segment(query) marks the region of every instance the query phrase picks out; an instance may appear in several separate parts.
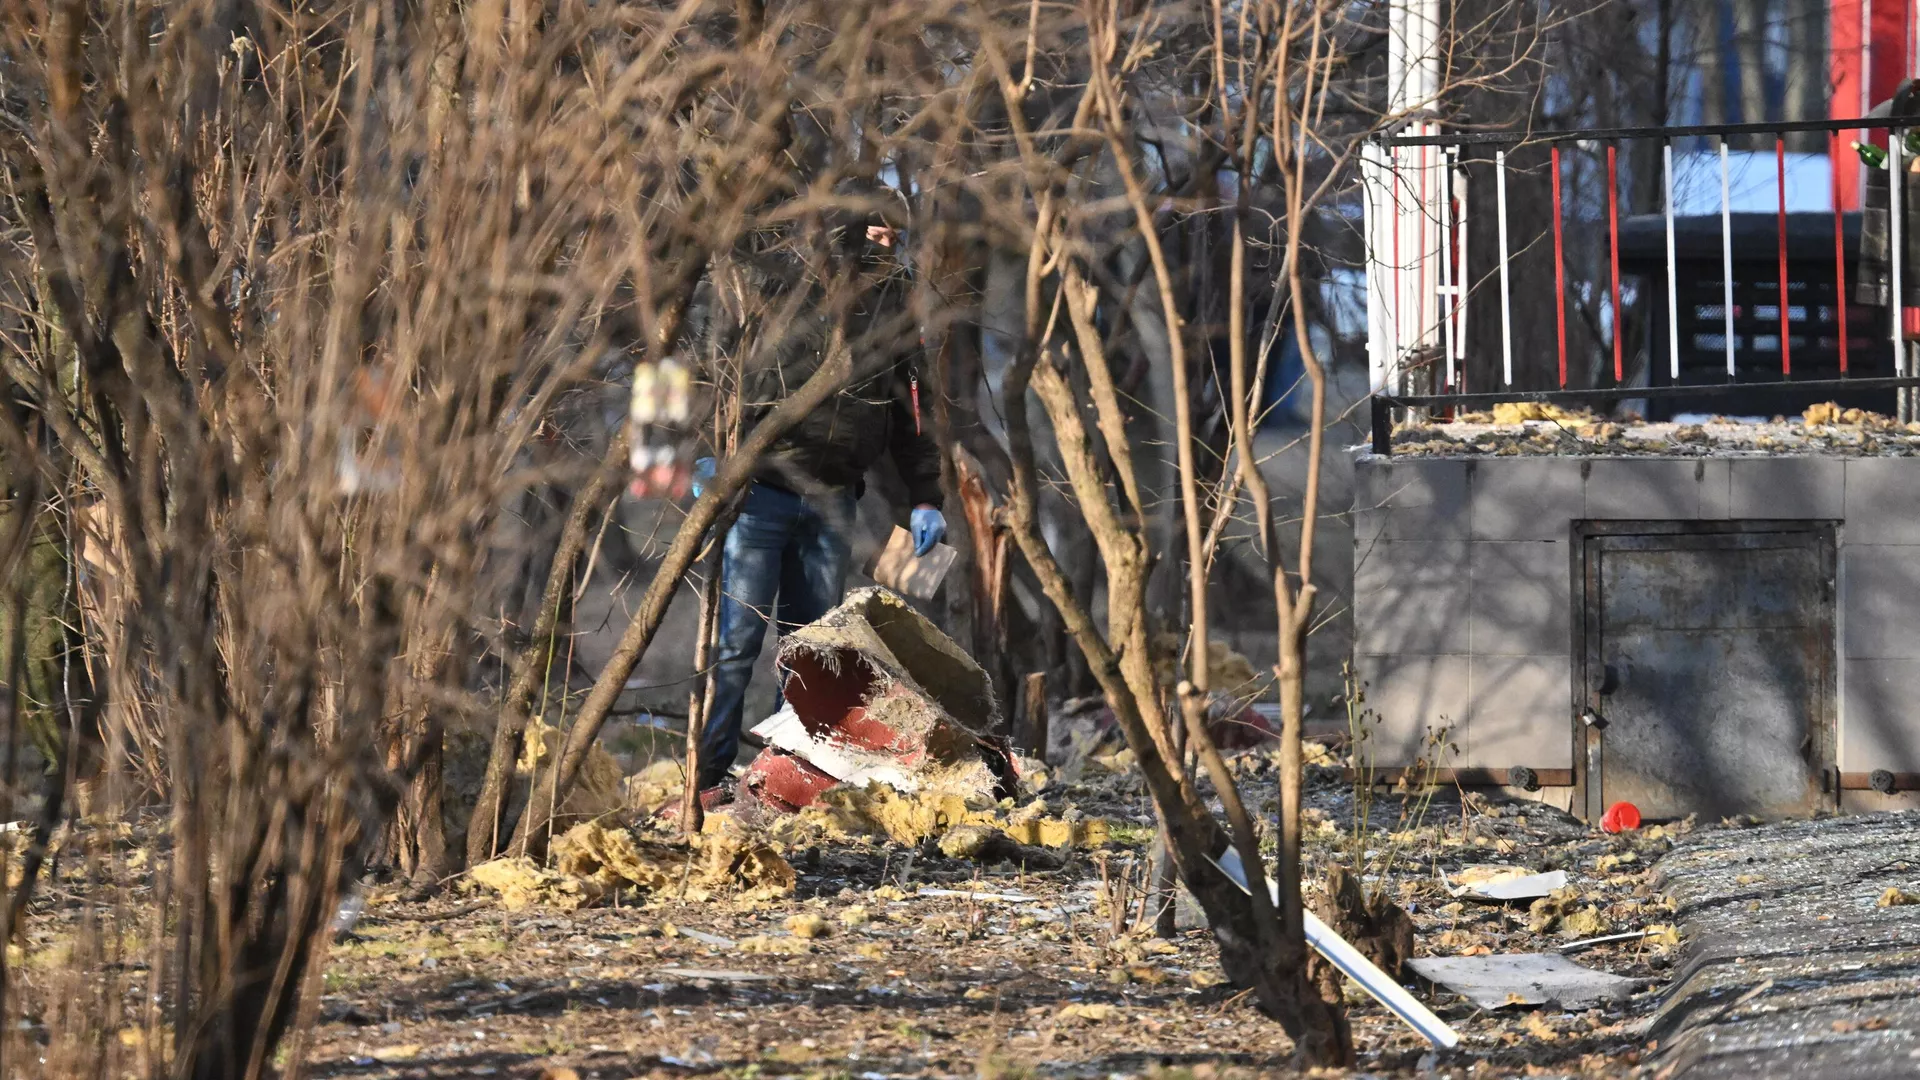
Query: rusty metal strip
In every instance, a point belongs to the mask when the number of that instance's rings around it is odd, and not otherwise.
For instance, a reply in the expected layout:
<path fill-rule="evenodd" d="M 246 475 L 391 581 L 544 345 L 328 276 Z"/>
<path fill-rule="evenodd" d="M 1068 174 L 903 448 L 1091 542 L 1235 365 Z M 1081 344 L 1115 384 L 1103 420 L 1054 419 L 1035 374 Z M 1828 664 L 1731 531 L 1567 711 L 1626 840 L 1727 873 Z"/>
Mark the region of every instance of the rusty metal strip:
<path fill-rule="evenodd" d="M 1416 768 L 1377 768 L 1369 771 L 1373 783 L 1397 784 L 1405 780 L 1427 780 L 1434 783 L 1470 786 L 1509 786 L 1509 770 L 1502 768 L 1448 768 L 1430 769 Z M 1574 771 L 1570 768 L 1533 768 L 1533 772 L 1540 787 L 1570 787 L 1574 785 Z M 1359 774 L 1367 771 L 1348 768 L 1343 771 L 1346 779 L 1350 781 L 1364 778 Z"/>
<path fill-rule="evenodd" d="M 1839 776 L 1841 790 L 1877 790 L 1873 780 L 1874 772 L 1841 772 Z M 1890 773 L 1892 780 L 1892 786 L 1895 791 L 1913 791 L 1920 790 L 1920 773 Z"/>

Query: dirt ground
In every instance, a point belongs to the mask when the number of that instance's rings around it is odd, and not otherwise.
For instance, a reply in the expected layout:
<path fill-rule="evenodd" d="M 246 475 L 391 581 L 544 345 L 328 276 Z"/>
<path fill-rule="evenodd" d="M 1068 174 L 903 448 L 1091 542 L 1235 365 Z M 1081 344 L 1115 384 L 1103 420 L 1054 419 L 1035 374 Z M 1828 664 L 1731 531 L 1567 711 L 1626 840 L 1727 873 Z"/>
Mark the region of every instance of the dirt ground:
<path fill-rule="evenodd" d="M 799 878 L 791 897 L 752 902 L 637 894 L 602 908 L 503 910 L 491 897 L 453 892 L 423 904 L 398 903 L 379 890 L 353 933 L 333 948 L 308 1052 L 312 1075 L 330 1077 L 566 1076 L 720 1075 L 747 1077 L 1039 1076 L 1110 1077 L 1160 1073 L 1265 1072 L 1287 1069 L 1291 1045 L 1282 1030 L 1219 980 L 1215 947 L 1205 929 L 1184 930 L 1171 940 L 1118 932 L 1139 909 L 1122 893 L 1128 916 L 1115 918 L 1110 897 L 1144 860 L 1149 811 L 1131 777 L 1094 773 L 1077 786 L 1057 783 L 1041 793 L 1051 808 L 1107 818 L 1115 839 L 1049 873 L 979 865 L 888 842 L 832 842 L 788 852 Z M 1364 850 L 1370 886 L 1387 888 L 1414 916 L 1418 955 L 1551 950 L 1575 938 L 1661 926 L 1669 909 L 1647 883 L 1647 866 L 1672 843 L 1665 828 L 1607 837 L 1534 802 L 1493 803 L 1454 792 L 1361 799 L 1370 824 L 1353 833 L 1354 793 L 1334 769 L 1314 769 L 1310 847 L 1317 865 Z M 1672 960 L 1672 936 L 1657 935 L 1577 952 L 1580 963 L 1646 981 L 1625 1006 L 1572 1013 L 1517 1007 L 1485 1012 L 1442 990 L 1425 996 L 1464 1036 L 1463 1050 L 1436 1061 L 1423 1041 L 1355 989 L 1349 991 L 1361 1070 L 1372 1075 L 1625 1075 L 1634 1072 L 1641 1046 L 1636 1024 L 1651 1012 Z M 1435 873 L 1484 862 L 1570 871 L 1574 892 L 1545 911 L 1453 901 Z M 1255 751 L 1236 760 L 1254 802 L 1272 800 L 1271 762 Z"/>

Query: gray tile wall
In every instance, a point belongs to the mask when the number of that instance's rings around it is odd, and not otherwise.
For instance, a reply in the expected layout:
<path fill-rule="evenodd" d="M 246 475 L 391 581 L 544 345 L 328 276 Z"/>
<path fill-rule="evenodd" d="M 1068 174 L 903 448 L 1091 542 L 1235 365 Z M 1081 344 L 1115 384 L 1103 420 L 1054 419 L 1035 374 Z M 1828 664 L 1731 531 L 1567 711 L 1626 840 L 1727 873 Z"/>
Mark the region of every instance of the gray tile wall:
<path fill-rule="evenodd" d="M 1376 765 L 1410 764 L 1442 728 L 1461 752 L 1444 763 L 1456 766 L 1566 768 L 1572 764 L 1572 525 L 1575 520 L 1818 519 L 1841 521 L 1837 602 L 1840 765 L 1844 771 L 1920 772 L 1920 459 L 1811 457 L 1683 458 L 1363 459 L 1357 466 L 1355 493 L 1355 663 L 1381 721 L 1373 740 Z"/>

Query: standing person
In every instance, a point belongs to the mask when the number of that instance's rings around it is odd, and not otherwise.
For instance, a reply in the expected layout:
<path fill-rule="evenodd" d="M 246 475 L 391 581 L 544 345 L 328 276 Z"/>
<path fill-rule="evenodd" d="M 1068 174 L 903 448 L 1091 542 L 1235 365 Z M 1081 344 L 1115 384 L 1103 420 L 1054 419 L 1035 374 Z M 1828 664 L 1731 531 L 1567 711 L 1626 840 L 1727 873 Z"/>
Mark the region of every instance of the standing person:
<path fill-rule="evenodd" d="M 848 236 L 859 266 L 860 292 L 845 338 L 854 351 L 855 381 L 778 439 L 757 466 L 724 545 L 713 692 L 700 748 L 698 784 L 703 803 L 718 804 L 726 795 L 719 790 L 738 751 L 745 694 L 770 622 L 783 633 L 817 620 L 842 600 L 851 558 L 850 534 L 866 471 L 884 455 L 892 456 L 913 504 L 910 520 L 916 555 L 924 554 L 947 535 L 941 504 L 939 450 L 924 431 L 918 407 L 919 343 L 911 324 L 901 321 L 907 310 L 904 270 L 895 253 L 896 234 L 885 224 L 868 223 L 863 236 Z M 772 408 L 787 389 L 800 385 L 823 362 L 828 334 L 817 334 L 801 349 L 788 351 L 746 379 L 747 425 Z M 694 493 L 715 474 L 716 461 L 705 457 L 695 464 Z M 887 336 L 882 330 L 888 322 L 901 323 L 903 332 Z"/>

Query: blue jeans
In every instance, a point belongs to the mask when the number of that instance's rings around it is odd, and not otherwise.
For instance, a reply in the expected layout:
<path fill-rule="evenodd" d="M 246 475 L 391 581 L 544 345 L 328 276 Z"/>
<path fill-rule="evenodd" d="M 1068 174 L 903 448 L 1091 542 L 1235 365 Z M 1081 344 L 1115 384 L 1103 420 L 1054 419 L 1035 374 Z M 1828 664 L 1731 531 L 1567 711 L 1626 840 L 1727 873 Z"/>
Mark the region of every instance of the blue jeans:
<path fill-rule="evenodd" d="M 723 781 L 738 751 L 745 694 L 770 621 L 784 634 L 818 619 L 841 601 L 851 558 L 848 535 L 854 516 L 855 496 L 846 488 L 810 499 L 764 483 L 754 483 L 725 541 L 713 692 L 699 753 L 699 787 L 705 789 Z"/>

